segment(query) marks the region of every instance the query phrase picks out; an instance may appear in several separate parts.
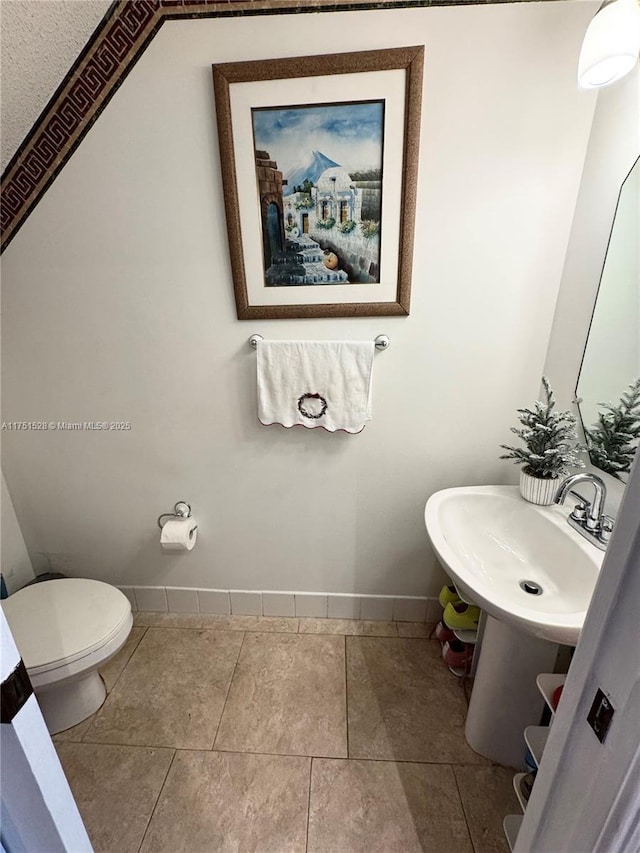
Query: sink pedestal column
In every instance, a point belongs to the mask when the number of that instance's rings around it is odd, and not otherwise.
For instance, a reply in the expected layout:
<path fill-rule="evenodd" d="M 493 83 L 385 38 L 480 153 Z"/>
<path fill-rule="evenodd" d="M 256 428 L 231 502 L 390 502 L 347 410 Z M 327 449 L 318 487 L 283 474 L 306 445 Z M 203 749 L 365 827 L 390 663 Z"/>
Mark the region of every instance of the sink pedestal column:
<path fill-rule="evenodd" d="M 523 736 L 523 729 L 529 725 L 539 725 L 544 702 L 536 686 L 536 676 L 542 672 L 553 672 L 559 645 L 529 635 L 487 615 L 465 728 L 465 738 L 474 751 L 493 761 L 519 770 L 523 769 L 526 747 Z"/>

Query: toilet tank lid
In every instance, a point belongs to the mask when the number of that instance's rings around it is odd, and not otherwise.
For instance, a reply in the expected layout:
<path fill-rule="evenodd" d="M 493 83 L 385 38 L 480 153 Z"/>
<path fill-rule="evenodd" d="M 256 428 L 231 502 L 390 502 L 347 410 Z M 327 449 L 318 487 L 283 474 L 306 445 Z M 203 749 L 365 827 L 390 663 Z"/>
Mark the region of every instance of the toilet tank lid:
<path fill-rule="evenodd" d="M 130 615 L 132 607 L 126 596 L 119 589 L 100 581 L 72 578 L 66 578 L 39 583 L 23 588 L 3 601 L 2 606 L 27 670 L 50 667 L 61 662 L 77 659 L 104 645 L 121 627 Z"/>

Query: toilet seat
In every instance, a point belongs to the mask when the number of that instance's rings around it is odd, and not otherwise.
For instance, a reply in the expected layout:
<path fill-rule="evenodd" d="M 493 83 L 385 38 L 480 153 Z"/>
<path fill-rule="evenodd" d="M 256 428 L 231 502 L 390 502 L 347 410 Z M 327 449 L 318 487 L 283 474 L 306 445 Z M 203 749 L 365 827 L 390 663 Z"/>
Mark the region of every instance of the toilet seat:
<path fill-rule="evenodd" d="M 98 662 L 100 658 L 111 656 L 113 645 L 121 646 L 129 632 L 132 620 L 130 604 L 125 595 L 116 588 L 100 581 L 74 578 L 66 578 L 48 581 L 27 586 L 3 601 L 3 608 L 30 677 L 35 686 L 64 678 Z"/>

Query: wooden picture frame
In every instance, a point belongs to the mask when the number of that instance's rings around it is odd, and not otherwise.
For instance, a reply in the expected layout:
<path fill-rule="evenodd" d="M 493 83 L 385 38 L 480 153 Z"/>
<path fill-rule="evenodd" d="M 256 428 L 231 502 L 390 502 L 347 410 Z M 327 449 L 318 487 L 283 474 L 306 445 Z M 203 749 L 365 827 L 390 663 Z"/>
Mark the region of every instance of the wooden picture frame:
<path fill-rule="evenodd" d="M 383 50 L 219 64 L 212 66 L 228 237 L 238 319 L 409 315 L 410 306 L 424 49 L 423 45 Z"/>

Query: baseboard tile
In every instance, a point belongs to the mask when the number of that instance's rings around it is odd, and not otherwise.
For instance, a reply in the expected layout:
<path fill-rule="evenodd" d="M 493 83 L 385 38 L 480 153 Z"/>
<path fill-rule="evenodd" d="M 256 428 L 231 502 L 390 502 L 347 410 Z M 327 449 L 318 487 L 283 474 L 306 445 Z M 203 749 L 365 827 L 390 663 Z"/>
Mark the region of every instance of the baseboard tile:
<path fill-rule="evenodd" d="M 295 593 L 295 615 L 299 617 L 323 618 L 327 618 L 328 610 L 328 598 L 327 594 L 315 593 Z"/>
<path fill-rule="evenodd" d="M 271 592 L 264 591 L 262 594 L 263 616 L 284 617 L 293 617 L 296 615 L 295 610 L 295 593 Z"/>
<path fill-rule="evenodd" d="M 153 586 L 141 587 L 137 586 L 133 588 L 136 601 L 136 606 L 138 610 L 148 610 L 160 612 L 164 612 L 168 611 L 168 605 L 165 587 L 159 587 Z"/>
<path fill-rule="evenodd" d="M 328 594 L 328 618 L 352 619 L 356 620 L 360 619 L 360 611 L 361 607 L 360 596 L 354 595 Z"/>
<path fill-rule="evenodd" d="M 360 617 L 362 620 L 383 621 L 392 621 L 395 601 L 395 597 L 385 596 L 361 596 Z"/>
<path fill-rule="evenodd" d="M 443 613 L 443 609 L 437 597 L 432 597 L 427 599 L 426 621 L 431 623 L 435 623 L 441 620 Z"/>
<path fill-rule="evenodd" d="M 410 597 L 399 597 L 394 599 L 393 618 L 394 621 L 407 622 L 422 622 L 426 621 L 427 607 L 427 598 L 422 599 Z"/>
<path fill-rule="evenodd" d="M 239 615 L 262 616 L 262 593 L 258 591 L 230 590 L 229 592 L 231 604 L 231 613 L 234 615 Z"/>
<path fill-rule="evenodd" d="M 166 591 L 168 608 L 168 612 L 198 613 L 198 599 L 197 590 L 192 588 L 177 588 L 167 587 Z"/>
<path fill-rule="evenodd" d="M 229 590 L 205 589 L 197 589 L 198 605 L 198 612 L 203 614 L 226 615 L 231 615 L 231 603 Z"/>
<path fill-rule="evenodd" d="M 137 611 L 138 609 L 133 586 L 120 586 L 116 588 L 118 588 L 128 599 L 131 605 L 132 611 Z"/>
<path fill-rule="evenodd" d="M 436 597 L 368 595 L 310 592 L 281 591 L 231 590 L 178 587 L 128 586 L 117 587 L 128 597 L 133 610 L 227 615 L 232 614 L 267 616 L 357 619 L 373 621 L 436 622 L 441 618 L 442 609 Z"/>

